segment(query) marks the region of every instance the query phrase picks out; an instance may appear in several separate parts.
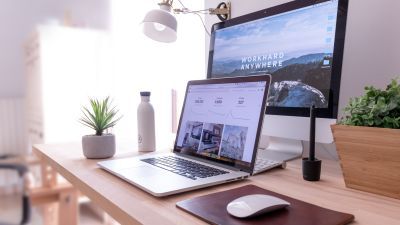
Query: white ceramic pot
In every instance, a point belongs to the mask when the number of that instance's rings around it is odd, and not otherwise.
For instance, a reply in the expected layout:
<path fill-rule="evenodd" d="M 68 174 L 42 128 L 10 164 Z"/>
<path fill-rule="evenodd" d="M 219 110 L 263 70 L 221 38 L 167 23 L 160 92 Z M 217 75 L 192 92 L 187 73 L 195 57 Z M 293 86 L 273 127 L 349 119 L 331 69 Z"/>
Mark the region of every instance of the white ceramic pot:
<path fill-rule="evenodd" d="M 82 147 L 84 156 L 89 159 L 100 159 L 109 158 L 113 156 L 114 156 L 116 147 L 115 140 L 115 136 L 111 134 L 108 134 L 100 136 L 94 135 L 86 135 L 82 137 Z"/>

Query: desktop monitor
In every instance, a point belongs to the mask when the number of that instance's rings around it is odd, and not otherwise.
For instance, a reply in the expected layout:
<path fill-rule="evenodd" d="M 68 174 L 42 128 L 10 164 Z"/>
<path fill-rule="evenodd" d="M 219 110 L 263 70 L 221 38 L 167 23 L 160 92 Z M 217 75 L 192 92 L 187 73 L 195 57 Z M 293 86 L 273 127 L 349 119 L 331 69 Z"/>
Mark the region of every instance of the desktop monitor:
<path fill-rule="evenodd" d="M 278 140 L 284 142 L 275 144 L 289 148 L 302 148 L 301 140 L 309 140 L 309 107 L 314 104 L 317 109 L 317 126 L 316 141 L 324 143 L 332 143 L 330 124 L 335 123 L 338 113 L 339 92 L 347 13 L 348 0 L 298 0 L 262 10 L 219 23 L 213 25 L 209 51 L 209 56 L 207 76 L 211 78 L 253 75 L 266 73 L 272 75 L 272 80 L 263 127 L 263 135 L 269 136 L 271 140 Z M 274 148 L 271 143 L 270 148 Z"/>

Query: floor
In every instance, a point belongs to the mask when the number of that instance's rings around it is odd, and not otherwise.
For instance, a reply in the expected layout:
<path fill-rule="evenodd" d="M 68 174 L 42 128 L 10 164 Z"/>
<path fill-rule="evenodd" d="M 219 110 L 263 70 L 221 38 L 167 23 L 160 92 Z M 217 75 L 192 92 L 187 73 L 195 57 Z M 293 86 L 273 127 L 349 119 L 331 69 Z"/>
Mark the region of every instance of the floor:
<path fill-rule="evenodd" d="M 21 216 L 21 204 L 19 200 L 21 196 L 0 196 L 0 224 L 4 222 L 12 224 L 18 224 Z M 79 225 L 116 225 L 117 223 L 111 219 L 106 216 L 106 219 L 100 217 L 97 213 L 93 210 L 93 206 L 91 202 L 88 202 L 80 204 L 80 218 Z M 31 218 L 30 225 L 43 225 L 42 219 L 42 215 L 43 209 L 39 207 L 33 207 L 32 210 L 32 214 Z"/>

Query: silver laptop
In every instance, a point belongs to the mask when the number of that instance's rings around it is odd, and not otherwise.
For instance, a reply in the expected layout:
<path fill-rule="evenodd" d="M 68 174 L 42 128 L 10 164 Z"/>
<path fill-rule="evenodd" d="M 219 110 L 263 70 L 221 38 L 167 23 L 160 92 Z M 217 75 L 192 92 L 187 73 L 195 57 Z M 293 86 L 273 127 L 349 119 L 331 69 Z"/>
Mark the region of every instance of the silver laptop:
<path fill-rule="evenodd" d="M 270 81 L 270 75 L 254 76 L 188 81 L 186 93 L 173 152 L 169 153 L 152 153 L 130 158 L 104 161 L 97 163 L 101 168 L 156 196 L 164 196 L 223 183 L 244 179 L 253 174 L 256 160 L 257 148 L 262 127 Z M 268 163 L 267 168 L 272 166 Z M 274 166 L 282 165 L 278 163 Z"/>

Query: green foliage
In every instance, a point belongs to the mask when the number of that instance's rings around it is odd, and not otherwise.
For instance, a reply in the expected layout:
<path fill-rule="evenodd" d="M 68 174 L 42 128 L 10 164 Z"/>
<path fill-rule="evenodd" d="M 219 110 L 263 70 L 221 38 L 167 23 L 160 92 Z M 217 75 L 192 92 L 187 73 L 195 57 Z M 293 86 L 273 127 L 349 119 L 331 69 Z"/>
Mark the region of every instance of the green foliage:
<path fill-rule="evenodd" d="M 400 129 L 400 86 L 397 79 L 393 79 L 386 89 L 384 90 L 377 89 L 371 86 L 369 87 L 365 87 L 365 93 L 363 96 L 351 99 L 349 103 L 344 109 L 345 115 L 340 122 L 340 124 L 358 126 L 380 127 Z"/>
<path fill-rule="evenodd" d="M 91 107 L 90 109 L 83 106 L 82 109 L 83 116 L 80 118 L 79 122 L 84 125 L 95 130 L 97 136 L 99 136 L 103 134 L 105 130 L 114 126 L 122 117 L 115 118 L 118 112 L 115 107 L 112 107 L 109 97 L 102 100 L 93 99 L 89 99 Z"/>

